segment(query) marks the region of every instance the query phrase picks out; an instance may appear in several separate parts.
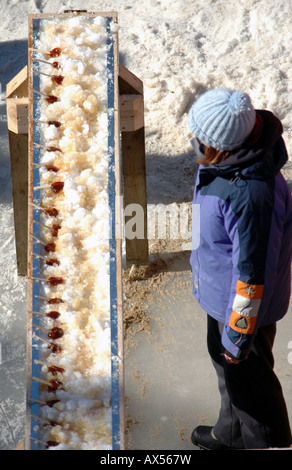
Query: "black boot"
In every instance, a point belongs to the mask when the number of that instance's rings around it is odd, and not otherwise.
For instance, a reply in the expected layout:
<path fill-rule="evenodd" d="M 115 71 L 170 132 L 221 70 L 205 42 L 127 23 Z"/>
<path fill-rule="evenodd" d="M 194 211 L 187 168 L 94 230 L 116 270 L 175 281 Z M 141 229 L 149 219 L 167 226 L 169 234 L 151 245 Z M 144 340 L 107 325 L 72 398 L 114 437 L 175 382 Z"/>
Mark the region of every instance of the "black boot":
<path fill-rule="evenodd" d="M 192 433 L 191 440 L 194 445 L 206 450 L 232 450 L 233 448 L 224 444 L 219 442 L 215 437 L 213 433 L 213 426 L 199 426 L 194 429 Z"/>

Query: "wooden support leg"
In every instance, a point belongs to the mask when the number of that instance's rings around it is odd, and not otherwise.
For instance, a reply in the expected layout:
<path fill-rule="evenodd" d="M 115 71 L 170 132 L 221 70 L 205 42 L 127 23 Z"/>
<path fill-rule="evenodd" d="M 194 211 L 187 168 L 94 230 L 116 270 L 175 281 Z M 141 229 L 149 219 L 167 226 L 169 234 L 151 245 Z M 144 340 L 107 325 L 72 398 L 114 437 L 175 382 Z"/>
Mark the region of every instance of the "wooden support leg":
<path fill-rule="evenodd" d="M 122 159 L 123 169 L 123 186 L 125 218 L 126 254 L 127 268 L 133 264 L 142 265 L 147 265 L 149 261 L 147 230 L 147 201 L 146 178 L 145 145 L 144 110 L 143 82 L 136 76 L 126 68 L 120 64 L 119 69 L 120 116 Z M 139 212 L 135 214 L 134 205 Z"/>
<path fill-rule="evenodd" d="M 6 88 L 8 130 L 10 154 L 11 175 L 13 202 L 16 251 L 17 263 L 17 271 L 20 276 L 26 276 L 27 272 L 27 250 L 28 244 L 27 239 L 28 217 L 28 118 L 28 69 L 26 65 L 8 84 Z"/>
<path fill-rule="evenodd" d="M 16 247 L 17 269 L 19 276 L 26 276 L 27 272 L 27 240 L 28 218 L 28 135 L 22 134 L 16 134 L 9 130 L 9 140 L 10 152 L 11 172 L 13 201 L 14 217 L 15 239 Z"/>
<path fill-rule="evenodd" d="M 129 267 L 133 264 L 144 265 L 148 264 L 147 215 L 147 200 L 146 181 L 145 174 L 146 170 L 145 165 L 145 135 L 144 126 L 136 131 L 122 132 L 123 179 L 124 193 L 125 224 L 126 252 L 127 266 Z"/>

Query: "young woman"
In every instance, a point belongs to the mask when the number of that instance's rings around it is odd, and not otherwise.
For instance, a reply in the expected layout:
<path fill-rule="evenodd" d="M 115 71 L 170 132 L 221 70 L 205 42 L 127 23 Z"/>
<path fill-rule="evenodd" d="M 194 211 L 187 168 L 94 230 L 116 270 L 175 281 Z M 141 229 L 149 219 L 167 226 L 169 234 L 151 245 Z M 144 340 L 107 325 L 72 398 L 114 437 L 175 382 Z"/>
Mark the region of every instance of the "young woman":
<path fill-rule="evenodd" d="M 274 372 L 272 348 L 276 330 L 275 324 L 286 314 L 290 300 L 292 236 L 292 200 L 291 193 L 280 171 L 288 157 L 282 134 L 283 130 L 281 122 L 269 111 L 255 110 L 248 95 L 242 92 L 228 89 L 213 89 L 204 94 L 195 102 L 189 113 L 189 125 L 194 135 L 199 157 L 199 167 L 193 203 L 200 205 L 200 227 L 193 221 L 194 236 L 200 230 L 200 242 L 198 247 L 192 250 L 191 259 L 194 295 L 207 314 L 208 324 L 207 343 L 209 352 L 218 377 L 218 384 L 221 397 L 221 407 L 218 420 L 214 427 L 199 426 L 193 430 L 192 442 L 202 448 L 213 449 L 289 447 L 292 440 L 287 411 L 280 384 Z"/>

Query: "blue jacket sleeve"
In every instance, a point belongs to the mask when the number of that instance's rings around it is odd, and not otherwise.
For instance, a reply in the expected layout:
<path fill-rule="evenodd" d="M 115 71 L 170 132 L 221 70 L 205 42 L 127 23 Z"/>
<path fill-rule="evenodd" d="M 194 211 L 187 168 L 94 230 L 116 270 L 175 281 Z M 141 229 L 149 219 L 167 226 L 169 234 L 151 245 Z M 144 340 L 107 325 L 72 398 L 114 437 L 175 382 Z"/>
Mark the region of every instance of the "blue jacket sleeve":
<path fill-rule="evenodd" d="M 223 346 L 236 358 L 241 358 L 245 356 L 251 347 L 257 327 L 257 320 L 264 289 L 265 270 L 271 222 L 272 206 L 266 201 L 266 205 L 256 204 L 252 200 L 236 210 L 233 220 L 226 219 L 226 229 L 233 243 L 233 277 L 230 289 L 230 297 L 229 306 L 226 316 L 222 339 Z"/>

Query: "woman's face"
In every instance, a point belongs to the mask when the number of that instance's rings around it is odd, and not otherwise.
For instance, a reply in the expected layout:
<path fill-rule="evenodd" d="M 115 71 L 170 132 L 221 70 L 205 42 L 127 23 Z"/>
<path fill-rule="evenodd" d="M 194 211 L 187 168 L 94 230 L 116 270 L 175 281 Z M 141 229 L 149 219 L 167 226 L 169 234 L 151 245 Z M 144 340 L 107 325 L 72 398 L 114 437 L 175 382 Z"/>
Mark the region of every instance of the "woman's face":
<path fill-rule="evenodd" d="M 206 144 L 196 137 L 193 137 L 190 142 L 196 154 L 198 155 L 202 154 L 204 157 L 205 152 L 205 148 L 208 147 Z"/>

